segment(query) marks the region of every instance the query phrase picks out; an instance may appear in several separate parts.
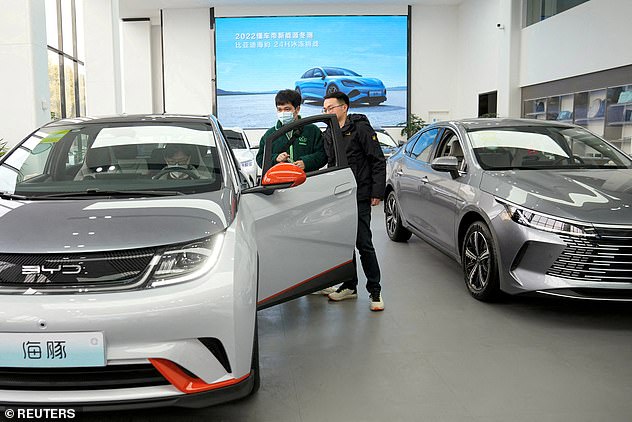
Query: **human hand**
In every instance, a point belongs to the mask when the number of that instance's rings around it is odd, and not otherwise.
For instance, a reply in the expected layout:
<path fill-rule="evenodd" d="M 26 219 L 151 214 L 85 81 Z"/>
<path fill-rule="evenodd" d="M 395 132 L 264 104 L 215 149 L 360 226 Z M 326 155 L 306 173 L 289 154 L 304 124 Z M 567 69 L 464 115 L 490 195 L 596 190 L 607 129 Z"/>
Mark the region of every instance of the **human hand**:
<path fill-rule="evenodd" d="M 381 199 L 379 198 L 371 198 L 371 206 L 376 206 L 380 204 L 381 203 Z"/>
<path fill-rule="evenodd" d="M 279 154 L 276 159 L 276 162 L 280 163 L 283 162 L 287 162 L 289 158 L 289 154 L 287 152 L 283 152 Z"/>
<path fill-rule="evenodd" d="M 303 161 L 301 160 L 297 160 L 299 161 L 296 161 L 292 164 L 296 165 L 300 168 L 304 170 L 305 169 L 305 165 Z"/>

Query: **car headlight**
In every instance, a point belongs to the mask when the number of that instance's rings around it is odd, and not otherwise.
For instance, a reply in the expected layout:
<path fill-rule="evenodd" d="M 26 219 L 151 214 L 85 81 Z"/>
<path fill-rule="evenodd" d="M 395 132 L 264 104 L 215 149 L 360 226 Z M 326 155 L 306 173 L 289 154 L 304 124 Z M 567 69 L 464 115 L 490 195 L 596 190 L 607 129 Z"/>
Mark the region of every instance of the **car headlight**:
<path fill-rule="evenodd" d="M 363 84 L 357 81 L 352 80 L 348 80 L 344 79 L 346 80 L 341 80 L 341 83 L 345 86 L 360 86 Z"/>
<path fill-rule="evenodd" d="M 561 219 L 556 218 L 535 212 L 531 210 L 513 205 L 497 199 L 505 208 L 507 216 L 516 223 L 532 228 L 554 233 L 572 235 L 577 236 L 590 237 L 594 236 L 591 226 L 585 226 Z"/>
<path fill-rule="evenodd" d="M 153 273 L 151 287 L 157 287 L 189 281 L 195 279 L 208 272 L 216 263 L 220 253 L 224 238 L 224 231 L 205 239 L 188 244 L 166 249 L 158 259 L 155 272 Z"/>
<path fill-rule="evenodd" d="M 240 166 L 243 168 L 248 167 L 252 167 L 254 164 L 254 160 L 248 160 L 240 162 Z"/>

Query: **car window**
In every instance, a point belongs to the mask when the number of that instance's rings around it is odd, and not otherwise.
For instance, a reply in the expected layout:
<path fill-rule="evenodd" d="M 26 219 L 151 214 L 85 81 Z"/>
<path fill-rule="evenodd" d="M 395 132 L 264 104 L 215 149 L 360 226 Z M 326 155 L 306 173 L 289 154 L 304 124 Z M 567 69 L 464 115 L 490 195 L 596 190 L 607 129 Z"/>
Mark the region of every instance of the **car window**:
<path fill-rule="evenodd" d="M 328 68 L 324 68 L 324 69 L 328 76 L 355 76 L 357 77 L 362 76 L 348 69 L 340 68 L 334 68 L 326 67 Z"/>
<path fill-rule="evenodd" d="M 429 161 L 432 150 L 432 146 L 434 142 L 438 132 L 438 128 L 434 128 L 422 133 L 414 146 L 411 154 L 412 158 L 413 158 L 419 161 Z"/>
<path fill-rule="evenodd" d="M 398 147 L 398 145 L 395 141 L 391 136 L 384 132 L 379 131 L 375 131 L 379 142 L 382 146 L 391 148 Z"/>
<path fill-rule="evenodd" d="M 520 127 L 471 130 L 468 134 L 477 160 L 483 169 L 503 169 L 508 168 L 527 169 L 550 168 L 632 168 L 632 161 L 606 141 L 579 127 L 529 126 Z"/>
<path fill-rule="evenodd" d="M 422 133 L 418 133 L 414 135 L 406 142 L 404 149 L 405 154 L 410 156 L 415 143 L 421 134 Z"/>
<path fill-rule="evenodd" d="M 452 156 L 457 158 L 459 163 L 459 169 L 464 172 L 466 167 L 466 162 L 463 150 L 462 144 L 455 132 L 448 128 L 447 127 L 444 131 L 441 141 L 439 144 L 435 157 Z"/>
<path fill-rule="evenodd" d="M 319 69 L 314 69 L 313 71 L 313 75 L 309 77 L 322 77 L 323 75 L 322 71 Z"/>
<path fill-rule="evenodd" d="M 229 145 L 233 149 L 248 149 L 245 139 L 241 133 L 233 130 L 228 129 L 224 129 L 224 134 L 225 138 Z"/>
<path fill-rule="evenodd" d="M 302 78 L 311 78 L 313 76 L 314 70 L 315 69 L 311 69 L 309 70 L 303 74 Z"/>
<path fill-rule="evenodd" d="M 92 191 L 167 191 L 187 194 L 219 189 L 222 182 L 220 159 L 217 154 L 215 136 L 210 125 L 203 123 L 183 123 L 157 124 L 143 122 L 132 123 L 68 125 L 64 127 L 42 128 L 28 139 L 0 165 L 0 190 L 31 197 Z"/>

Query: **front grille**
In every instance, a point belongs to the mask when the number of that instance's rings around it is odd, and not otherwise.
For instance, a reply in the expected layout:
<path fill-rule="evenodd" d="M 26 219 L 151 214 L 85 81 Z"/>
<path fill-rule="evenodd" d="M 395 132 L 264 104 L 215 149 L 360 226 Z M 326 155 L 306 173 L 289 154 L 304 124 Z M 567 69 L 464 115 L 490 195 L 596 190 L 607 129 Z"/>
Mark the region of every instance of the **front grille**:
<path fill-rule="evenodd" d="M 102 367 L 70 368 L 0 368 L 0 390 L 86 390 L 146 387 L 170 384 L 151 364 L 135 364 L 133 365 L 113 365 Z"/>
<path fill-rule="evenodd" d="M 632 229 L 626 228 L 619 229 L 615 228 L 602 228 L 596 227 L 595 236 L 586 238 L 568 235 L 561 236 L 567 244 L 566 248 L 549 269 L 546 274 L 555 276 L 579 280 L 607 282 L 632 282 Z"/>
<path fill-rule="evenodd" d="M 156 252 L 155 247 L 135 250 L 98 252 L 77 254 L 0 254 L 0 289 L 11 289 L 32 287 L 39 290 L 75 288 L 79 289 L 116 287 L 133 284 L 140 278 Z"/>

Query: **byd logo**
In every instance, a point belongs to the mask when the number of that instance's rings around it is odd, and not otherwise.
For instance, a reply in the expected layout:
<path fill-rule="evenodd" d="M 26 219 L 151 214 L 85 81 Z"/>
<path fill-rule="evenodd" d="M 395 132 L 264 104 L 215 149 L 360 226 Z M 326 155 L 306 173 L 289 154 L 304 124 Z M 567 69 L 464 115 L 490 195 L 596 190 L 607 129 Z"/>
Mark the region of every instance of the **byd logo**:
<path fill-rule="evenodd" d="M 60 265 L 48 267 L 45 265 L 22 265 L 22 275 L 36 274 L 47 274 L 52 275 L 56 273 L 59 273 L 67 275 L 79 274 L 83 269 L 81 265 L 70 264 L 66 264 Z"/>

